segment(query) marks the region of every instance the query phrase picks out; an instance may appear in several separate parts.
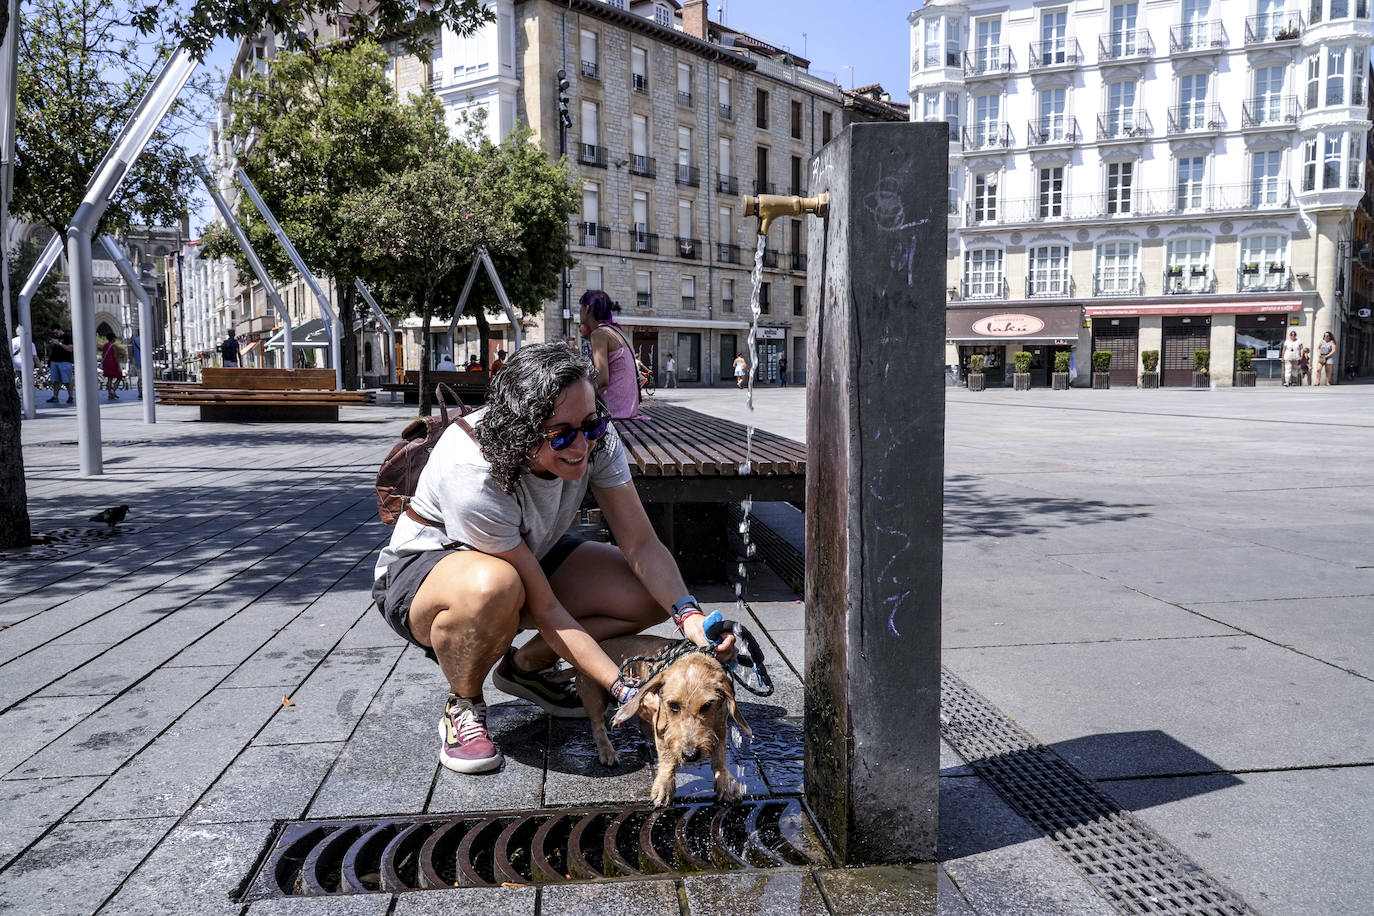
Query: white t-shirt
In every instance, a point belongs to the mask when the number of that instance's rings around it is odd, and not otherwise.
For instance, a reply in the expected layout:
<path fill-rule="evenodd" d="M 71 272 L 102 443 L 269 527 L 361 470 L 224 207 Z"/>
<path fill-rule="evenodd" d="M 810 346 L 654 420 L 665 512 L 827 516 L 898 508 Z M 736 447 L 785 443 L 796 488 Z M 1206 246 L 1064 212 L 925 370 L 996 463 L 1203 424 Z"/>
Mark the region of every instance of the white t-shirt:
<path fill-rule="evenodd" d="M 676 372 L 677 365 L 675 358 L 669 357 L 666 362 L 666 372 Z"/>
<path fill-rule="evenodd" d="M 1283 344 L 1282 353 L 1283 360 L 1297 361 L 1301 359 L 1302 355 L 1302 343 L 1298 340 L 1286 339 Z"/>
<path fill-rule="evenodd" d="M 12 364 L 13 371 L 17 373 L 22 371 L 22 362 L 20 355 L 22 348 L 22 338 L 17 335 L 11 340 Z M 36 358 L 37 354 L 36 342 L 31 344 L 32 357 Z M 32 358 L 30 363 L 32 366 Z"/>
<path fill-rule="evenodd" d="M 374 573 L 378 580 L 397 557 L 443 548 L 448 542 L 460 542 L 486 553 L 498 553 L 513 549 L 523 540 L 538 559 L 544 556 L 570 527 L 590 485 L 610 488 L 630 481 L 627 453 L 612 423 L 599 443 L 586 472 L 579 480 L 542 479 L 523 469 L 511 494 L 505 493 L 490 475 L 490 467 L 473 438 L 455 422 L 440 437 L 421 475 L 411 505 L 424 518 L 445 523 L 442 529 L 419 524 L 403 513 L 397 521 L 390 543 L 381 551 Z M 481 409 L 464 418 L 476 429 L 485 409 Z"/>

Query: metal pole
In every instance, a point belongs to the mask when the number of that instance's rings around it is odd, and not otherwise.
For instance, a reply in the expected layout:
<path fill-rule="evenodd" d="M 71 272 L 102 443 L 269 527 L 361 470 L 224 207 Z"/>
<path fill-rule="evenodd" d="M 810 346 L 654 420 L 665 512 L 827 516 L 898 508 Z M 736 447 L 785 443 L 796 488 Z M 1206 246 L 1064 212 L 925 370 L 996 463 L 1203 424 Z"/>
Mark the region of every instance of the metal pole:
<path fill-rule="evenodd" d="M 252 246 L 238 221 L 217 187 L 213 183 L 211 177 L 202 163 L 196 161 L 194 168 L 213 200 L 217 209 L 264 290 L 269 302 L 279 315 L 283 324 L 284 359 L 288 369 L 294 368 L 294 361 L 291 318 L 279 294 L 278 290 Z"/>
<path fill-rule="evenodd" d="M 12 196 L 17 99 L 17 43 L 20 24 L 19 13 L 19 0 L 9 0 L 9 25 L 0 54 L 0 99 L 4 100 L 4 110 L 0 117 L 0 296 L 3 300 L 0 305 L 4 312 L 5 334 L 7 341 L 15 334 L 10 310 L 11 294 L 9 263 L 9 225 L 8 208 Z M 31 348 L 25 347 L 21 352 L 25 365 L 31 367 Z M 21 340 L 21 348 L 27 342 Z M 29 332 L 31 341 L 32 331 L 30 327 Z"/>
<path fill-rule="evenodd" d="M 454 333 L 459 319 L 463 312 L 473 284 L 479 264 L 484 267 L 511 325 L 514 340 L 513 349 L 518 350 L 523 341 L 523 330 L 517 314 L 504 289 L 493 263 L 485 246 L 480 246 L 467 278 L 450 323 L 449 331 L 450 349 L 454 353 Z"/>
<path fill-rule="evenodd" d="M 111 236 L 103 233 L 98 239 L 138 301 L 138 323 L 140 340 L 144 329 L 152 325 L 152 309 L 150 300 L 133 267 Z M 151 376 L 153 360 L 150 348 L 145 343 L 140 348 L 140 362 L 139 371 L 144 384 L 143 411 L 144 423 L 155 424 L 155 391 Z"/>
<path fill-rule="evenodd" d="M 49 241 L 36 262 L 19 294 L 18 309 L 21 339 L 21 351 L 29 357 L 22 360 L 21 373 L 24 390 L 22 399 L 25 419 L 36 418 L 36 393 L 33 387 L 33 367 L 31 362 L 33 334 L 30 304 L 33 297 L 61 255 L 63 247 L 61 237 L 55 234 Z"/>
<path fill-rule="evenodd" d="M 315 276 L 310 270 L 272 213 L 263 201 L 255 186 L 240 165 L 235 169 L 239 180 L 300 274 L 315 295 L 321 310 L 322 317 L 330 337 L 330 353 L 336 376 L 336 389 L 343 390 L 340 344 L 342 329 L 329 301 Z"/>
<path fill-rule="evenodd" d="M 368 287 L 361 278 L 355 276 L 355 286 L 385 329 L 387 344 L 386 362 L 387 372 L 387 377 L 394 380 L 395 376 L 394 357 L 394 329 L 385 314 L 375 300 Z"/>

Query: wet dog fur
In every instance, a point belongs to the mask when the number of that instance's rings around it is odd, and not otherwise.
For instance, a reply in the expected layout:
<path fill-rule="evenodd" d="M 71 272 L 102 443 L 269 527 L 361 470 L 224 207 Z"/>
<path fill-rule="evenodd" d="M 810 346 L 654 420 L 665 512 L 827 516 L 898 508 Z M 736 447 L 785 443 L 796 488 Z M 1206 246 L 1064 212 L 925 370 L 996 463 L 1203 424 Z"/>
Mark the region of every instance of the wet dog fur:
<path fill-rule="evenodd" d="M 668 805 L 675 795 L 675 772 L 684 763 L 692 764 L 705 757 L 710 757 L 717 800 L 730 803 L 741 798 L 743 787 L 727 770 L 728 719 L 733 719 L 747 735 L 753 733 L 739 711 L 731 678 L 719 661 L 703 653 L 693 653 L 680 658 L 643 684 L 637 696 L 617 711 L 612 724 L 617 725 L 637 716 L 641 731 L 654 742 L 657 756 L 657 769 L 650 796 L 655 806 Z M 604 717 L 608 695 L 595 681 L 579 672 L 576 684 L 589 719 L 601 763 L 615 766 L 620 759 L 608 736 Z M 617 664 L 635 655 L 652 656 L 673 641 L 660 637 L 643 635 L 609 639 L 600 645 Z M 659 698 L 659 709 L 652 715 L 639 701 L 650 692 Z M 641 678 L 647 673 L 647 663 L 638 662 L 634 673 Z"/>

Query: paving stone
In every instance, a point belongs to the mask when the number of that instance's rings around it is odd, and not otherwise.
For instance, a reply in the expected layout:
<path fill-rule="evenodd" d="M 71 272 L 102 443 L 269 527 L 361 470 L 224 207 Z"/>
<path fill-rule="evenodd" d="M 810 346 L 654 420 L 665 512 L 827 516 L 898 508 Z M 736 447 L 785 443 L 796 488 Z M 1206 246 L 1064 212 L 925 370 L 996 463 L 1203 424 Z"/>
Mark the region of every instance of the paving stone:
<path fill-rule="evenodd" d="M 6 828 L 0 835 L 0 864 L 6 862 L 40 836 L 49 827 L 58 821 L 102 781 L 99 776 L 61 780 L 12 780 L 0 782 L 0 823 L 4 823 Z"/>
<path fill-rule="evenodd" d="M 53 698 L 35 697 L 18 704 L 0 716 L 0 733 L 6 737 L 0 744 L 0 774 L 6 774 L 24 760 L 64 734 L 70 727 L 110 701 L 111 696 L 90 696 L 78 698 Z"/>
<path fill-rule="evenodd" d="M 676 883 L 670 880 L 660 879 L 619 883 L 607 883 L 550 885 L 541 889 L 541 913 L 558 913 L 562 916 L 679 916 L 680 912 Z"/>
<path fill-rule="evenodd" d="M 318 666 L 321 659 L 333 649 L 343 635 L 364 612 L 356 608 L 346 614 L 317 603 L 301 613 L 265 643 L 227 679 L 226 686 L 298 685 Z"/>
<path fill-rule="evenodd" d="M 286 898 L 254 901 L 247 911 L 247 916 L 387 916 L 393 897 L 385 894 L 330 897 L 325 899 L 315 898 Z"/>
<path fill-rule="evenodd" d="M 140 684 L 111 701 L 76 726 L 71 728 L 9 774 L 16 777 L 102 775 L 112 773 L 213 688 L 216 682 L 229 672 L 227 668 L 199 668 L 195 669 L 165 669 L 154 672 Z"/>
<path fill-rule="evenodd" d="M 35 695 L 46 686 L 64 676 L 70 671 L 102 653 L 107 647 L 103 644 L 69 644 L 49 643 L 26 654 L 0 667 L 0 708 L 6 708 Z"/>
<path fill-rule="evenodd" d="M 1188 604 L 1187 608 L 1281 645 L 1315 657 L 1350 672 L 1374 679 L 1374 595 L 1353 597 L 1340 597 L 1317 600 L 1299 599 Z"/>
<path fill-rule="evenodd" d="M 285 604 L 261 598 L 235 613 L 212 631 L 187 646 L 166 662 L 168 667 L 192 667 L 213 664 L 226 664 L 244 662 L 278 631 L 303 611 L 303 606 Z"/>
<path fill-rule="evenodd" d="M 952 880 L 944 867 L 940 865 L 937 883 L 937 916 L 979 916 Z"/>
<path fill-rule="evenodd" d="M 537 889 L 533 887 L 467 888 L 432 890 L 397 895 L 392 916 L 450 916 L 455 913 L 464 916 L 533 916 L 537 911 Z M 560 911 L 551 911 L 546 905 L 542 912 L 549 914 Z"/>
<path fill-rule="evenodd" d="M 683 878 L 689 916 L 827 916 L 830 911 L 812 873 L 798 869 L 775 869 Z M 839 912 L 869 912 L 865 910 L 840 910 Z M 922 916 L 917 911 L 909 916 Z"/>
<path fill-rule="evenodd" d="M 272 830 L 271 822 L 180 826 L 168 834 L 107 905 L 100 910 L 101 916 L 238 916 L 243 906 L 231 899 L 249 872 Z"/>
<path fill-rule="evenodd" d="M 870 867 L 819 871 L 818 877 L 837 913 L 864 913 L 870 916 L 937 916 L 937 888 L 938 866 L 928 863 L 908 866 Z"/>
<path fill-rule="evenodd" d="M 134 757 L 68 817 L 72 821 L 86 821 L 138 816 L 180 815 L 187 811 L 233 760 L 282 701 L 279 694 L 271 688 L 214 691 L 188 710 L 185 715 Z"/>
<path fill-rule="evenodd" d="M 619 803 L 644 803 L 649 799 L 655 770 L 652 760 L 652 746 L 640 734 L 637 726 L 628 723 L 617 729 L 608 728 L 608 734 L 619 755 L 619 764 L 613 768 L 600 764 L 588 722 L 584 720 L 552 720 L 550 728 L 549 747 L 543 788 L 545 805 L 554 806 L 590 806 Z"/>
<path fill-rule="evenodd" d="M 221 823 L 261 820 L 299 820 L 342 748 L 342 741 L 261 747 L 249 746 L 230 766 L 186 816 L 186 823 Z"/>
<path fill-rule="evenodd" d="M 66 916 L 92 913 L 113 893 L 144 857 L 174 825 L 173 818 L 152 818 L 96 823 L 59 825 L 8 867 L 0 884 L 0 912 L 11 912 L 25 916 Z"/>
<path fill-rule="evenodd" d="M 406 642 L 389 627 L 374 607 L 360 617 L 344 636 L 339 645 L 340 649 L 405 647 Z"/>
<path fill-rule="evenodd" d="M 268 724 L 253 740 L 254 744 L 263 745 L 346 740 L 351 734 L 380 686 L 392 669 L 404 648 L 400 646 L 387 649 L 336 650 L 326 657 L 304 682 L 290 685 L 289 695 L 294 705 L 281 707 Z"/>

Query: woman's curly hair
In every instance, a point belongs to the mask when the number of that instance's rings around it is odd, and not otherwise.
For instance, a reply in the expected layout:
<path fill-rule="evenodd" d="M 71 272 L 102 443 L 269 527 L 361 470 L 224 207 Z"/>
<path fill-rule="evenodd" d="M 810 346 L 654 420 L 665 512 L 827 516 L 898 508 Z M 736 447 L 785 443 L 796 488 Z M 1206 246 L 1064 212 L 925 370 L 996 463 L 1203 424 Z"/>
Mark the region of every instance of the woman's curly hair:
<path fill-rule="evenodd" d="M 595 391 L 596 371 L 591 362 L 561 342 L 526 345 L 516 351 L 491 380 L 485 412 L 475 431 L 482 454 L 489 464 L 491 477 L 507 493 L 513 492 L 520 473 L 534 453 L 545 441 L 542 426 L 553 414 L 557 398 L 564 389 L 580 380 L 587 380 Z M 603 437 L 595 443 L 589 458 L 594 457 L 607 440 Z M 604 413 L 606 408 L 597 394 L 597 409 Z"/>

